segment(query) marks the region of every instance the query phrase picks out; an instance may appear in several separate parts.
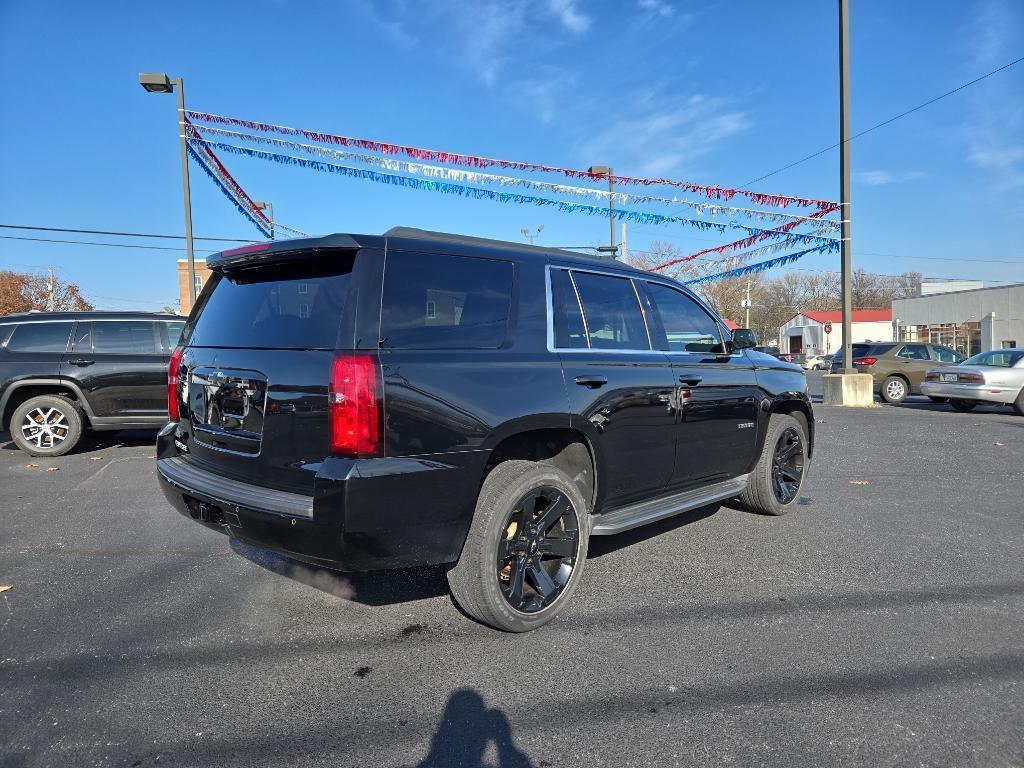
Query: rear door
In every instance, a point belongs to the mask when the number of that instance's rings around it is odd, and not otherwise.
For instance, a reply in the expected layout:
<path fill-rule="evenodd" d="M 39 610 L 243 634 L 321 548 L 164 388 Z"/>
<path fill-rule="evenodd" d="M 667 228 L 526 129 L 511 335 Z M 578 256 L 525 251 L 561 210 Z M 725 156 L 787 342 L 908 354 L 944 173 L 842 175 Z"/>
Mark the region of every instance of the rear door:
<path fill-rule="evenodd" d="M 182 457 L 204 469 L 257 485 L 300 493 L 312 493 L 315 473 L 329 453 L 328 386 L 334 350 L 354 347 L 349 311 L 355 305 L 354 250 L 328 249 L 320 251 L 276 254 L 213 275 L 204 288 L 182 337 L 183 354 L 179 377 L 181 418 L 175 438 L 185 447 Z M 375 258 L 375 252 L 362 251 L 359 260 Z"/>
<path fill-rule="evenodd" d="M 95 417 L 131 420 L 159 420 L 166 415 L 166 395 L 167 357 L 163 352 L 156 324 L 149 320 L 99 320 L 78 322 L 71 349 L 65 357 L 62 373 L 76 383 L 85 395 Z"/>
<path fill-rule="evenodd" d="M 698 302 L 681 290 L 665 283 L 643 280 L 646 296 L 651 306 L 652 334 L 655 346 L 666 350 L 672 365 L 679 403 L 673 484 L 681 486 L 715 481 L 744 474 L 753 461 L 757 443 L 757 414 L 760 398 L 753 362 L 744 353 L 726 354 L 721 326 Z"/>
<path fill-rule="evenodd" d="M 20 380 L 37 378 L 56 379 L 60 374 L 61 360 L 67 347 L 74 323 L 70 321 L 49 321 L 33 322 L 29 321 L 17 324 L 10 333 L 7 343 L 0 355 L 3 363 L 3 370 L 5 381 L 0 381 L 0 385 L 13 384 Z"/>
<path fill-rule="evenodd" d="M 674 463 L 675 423 L 675 389 L 672 366 L 664 352 L 652 349 L 640 301 L 633 280 L 620 274 L 551 267 L 550 274 L 554 312 L 554 349 L 559 352 L 573 415 L 596 443 L 607 469 L 598 468 L 606 507 L 613 507 L 664 493 L 671 482 Z"/>
<path fill-rule="evenodd" d="M 901 373 L 910 383 L 912 392 L 918 392 L 925 375 L 934 364 L 929 354 L 928 346 L 924 344 L 904 344 L 901 349 L 897 350 L 894 357 L 894 364 L 890 373 Z"/>

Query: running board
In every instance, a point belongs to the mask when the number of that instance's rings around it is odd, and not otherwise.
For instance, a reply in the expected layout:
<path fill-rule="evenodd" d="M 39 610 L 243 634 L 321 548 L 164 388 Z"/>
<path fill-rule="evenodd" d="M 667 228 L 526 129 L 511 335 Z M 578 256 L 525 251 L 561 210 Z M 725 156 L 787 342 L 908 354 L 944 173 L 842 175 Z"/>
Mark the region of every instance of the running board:
<path fill-rule="evenodd" d="M 746 487 L 749 475 L 745 475 L 669 496 L 658 498 L 637 503 L 594 516 L 591 536 L 612 535 L 716 502 L 737 496 Z"/>

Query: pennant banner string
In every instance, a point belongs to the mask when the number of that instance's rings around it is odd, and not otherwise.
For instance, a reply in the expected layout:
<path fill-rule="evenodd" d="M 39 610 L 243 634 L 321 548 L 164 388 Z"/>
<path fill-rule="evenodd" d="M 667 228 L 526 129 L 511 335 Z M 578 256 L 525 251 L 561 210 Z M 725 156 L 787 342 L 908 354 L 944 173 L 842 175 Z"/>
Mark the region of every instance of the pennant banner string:
<path fill-rule="evenodd" d="M 239 201 L 249 212 L 251 216 L 269 226 L 269 218 L 259 209 L 237 181 L 233 177 L 208 146 L 203 145 L 198 148 L 204 153 L 220 177 L 235 194 Z M 198 129 L 185 118 L 186 133 L 195 134 L 188 138 L 202 139 Z"/>
<path fill-rule="evenodd" d="M 544 206 L 552 206 L 563 212 L 608 217 L 613 212 L 605 207 L 557 200 L 514 193 L 385 173 L 288 155 L 284 155 L 236 145 L 197 139 L 201 143 L 228 152 L 329 173 L 333 173 L 375 182 L 472 198 Z M 777 231 L 742 225 L 734 222 L 724 223 L 691 219 L 669 215 L 623 209 L 616 209 L 614 213 L 617 218 L 644 224 L 677 224 L 694 227 L 699 230 L 723 233 L 729 228 L 745 231 L 751 236 L 775 236 Z M 795 233 L 790 235 L 794 242 L 804 244 L 839 241 L 815 235 Z M 798 222 L 790 222 L 795 226 Z"/>
<path fill-rule="evenodd" d="M 187 116 L 196 122 L 226 124 L 266 133 L 300 136 L 317 143 L 350 146 L 384 154 L 403 155 L 415 159 L 479 168 L 500 167 L 532 172 L 558 173 L 573 179 L 608 180 L 608 176 L 579 170 L 519 161 L 510 161 L 388 143 L 272 124 L 189 110 Z M 832 201 L 764 193 L 657 178 L 647 178 L 612 175 L 611 180 L 621 185 L 671 186 L 702 194 L 711 199 L 729 200 L 738 195 L 746 198 L 759 205 L 784 208 L 791 204 L 803 207 L 813 207 L 819 210 L 834 210 L 837 204 Z"/>
<path fill-rule="evenodd" d="M 198 150 L 206 149 L 195 140 L 189 140 L 186 146 L 189 156 L 199 165 L 243 215 L 252 222 L 265 237 L 270 237 L 269 229 L 238 199 L 229 186 L 219 175 L 215 169 Z"/>
<path fill-rule="evenodd" d="M 810 253 L 836 251 L 838 247 L 828 244 L 822 245 L 766 261 L 749 265 L 732 270 L 685 281 L 684 285 L 691 286 L 718 280 L 766 271 L 775 267 L 791 263 Z"/>
<path fill-rule="evenodd" d="M 605 200 L 614 199 L 617 204 L 662 203 L 668 205 L 684 205 L 703 214 L 718 216 L 725 214 L 744 216 L 766 221 L 787 222 L 792 220 L 811 221 L 821 224 L 824 231 L 839 231 L 839 222 L 801 215 L 697 202 L 678 198 L 622 193 L 507 176 L 448 168 L 362 154 L 274 138 L 204 126 L 202 134 L 217 134 L 231 139 L 246 140 L 329 158 L 354 161 L 377 166 L 392 171 L 398 171 L 457 182 L 490 183 L 508 187 L 515 186 Z M 196 129 L 190 124 L 186 124 L 186 135 Z M 828 211 L 839 210 L 838 206 Z"/>

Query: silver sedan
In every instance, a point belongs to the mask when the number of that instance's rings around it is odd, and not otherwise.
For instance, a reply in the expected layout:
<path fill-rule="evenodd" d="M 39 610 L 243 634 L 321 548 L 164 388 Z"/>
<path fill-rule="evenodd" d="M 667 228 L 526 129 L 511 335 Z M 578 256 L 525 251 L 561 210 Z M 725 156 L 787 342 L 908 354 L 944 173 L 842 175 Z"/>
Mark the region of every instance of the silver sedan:
<path fill-rule="evenodd" d="M 947 398 L 954 409 L 961 411 L 969 411 L 981 403 L 1011 405 L 1019 415 L 1024 415 L 1024 348 L 994 350 L 978 354 L 957 365 L 928 371 L 921 386 L 921 393 L 933 398 Z"/>

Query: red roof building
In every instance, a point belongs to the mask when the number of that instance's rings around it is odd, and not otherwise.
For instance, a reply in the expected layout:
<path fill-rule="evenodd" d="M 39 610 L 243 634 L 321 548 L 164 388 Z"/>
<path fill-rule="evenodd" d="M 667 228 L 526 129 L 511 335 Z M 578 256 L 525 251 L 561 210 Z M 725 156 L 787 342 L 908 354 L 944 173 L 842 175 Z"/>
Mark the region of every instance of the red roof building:
<path fill-rule="evenodd" d="M 796 315 L 779 329 L 780 351 L 795 354 L 808 354 L 829 355 L 837 351 L 842 345 L 842 313 L 838 311 L 806 311 Z M 895 340 L 891 309 L 862 309 L 852 311 L 851 343 L 871 341 L 883 342 Z"/>

